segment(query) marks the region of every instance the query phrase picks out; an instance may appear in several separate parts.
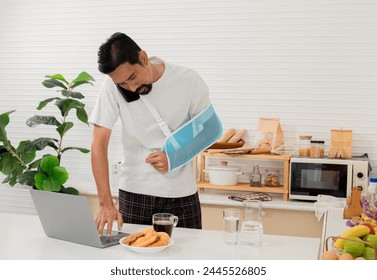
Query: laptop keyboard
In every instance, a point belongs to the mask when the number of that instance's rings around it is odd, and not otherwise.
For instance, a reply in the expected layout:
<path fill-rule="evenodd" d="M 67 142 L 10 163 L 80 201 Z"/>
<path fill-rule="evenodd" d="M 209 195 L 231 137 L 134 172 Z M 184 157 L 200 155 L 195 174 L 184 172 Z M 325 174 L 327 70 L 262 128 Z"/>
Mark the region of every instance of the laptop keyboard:
<path fill-rule="evenodd" d="M 117 232 L 112 232 L 112 234 L 111 236 L 107 236 L 105 232 L 101 237 L 100 235 L 100 239 L 103 245 L 105 246 L 107 245 L 118 244 L 120 239 L 128 235 L 127 233 Z"/>
<path fill-rule="evenodd" d="M 109 236 L 101 236 L 100 239 L 103 245 L 116 243 L 119 242 L 120 238 L 119 237 Z"/>

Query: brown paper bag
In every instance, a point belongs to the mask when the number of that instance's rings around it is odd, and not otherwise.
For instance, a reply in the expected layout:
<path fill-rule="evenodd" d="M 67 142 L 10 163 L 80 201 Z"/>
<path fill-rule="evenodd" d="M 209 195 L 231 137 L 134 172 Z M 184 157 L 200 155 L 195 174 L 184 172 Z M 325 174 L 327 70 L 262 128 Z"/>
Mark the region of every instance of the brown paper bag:
<path fill-rule="evenodd" d="M 329 153 L 329 157 L 332 158 L 348 158 L 348 159 L 352 158 L 352 130 L 331 130 L 331 148 Z"/>
<path fill-rule="evenodd" d="M 257 149 L 261 149 L 265 150 L 265 149 L 269 148 L 269 150 L 274 149 L 281 147 L 284 143 L 284 135 L 283 131 L 281 127 L 279 118 L 260 118 L 254 143 L 254 147 Z"/>

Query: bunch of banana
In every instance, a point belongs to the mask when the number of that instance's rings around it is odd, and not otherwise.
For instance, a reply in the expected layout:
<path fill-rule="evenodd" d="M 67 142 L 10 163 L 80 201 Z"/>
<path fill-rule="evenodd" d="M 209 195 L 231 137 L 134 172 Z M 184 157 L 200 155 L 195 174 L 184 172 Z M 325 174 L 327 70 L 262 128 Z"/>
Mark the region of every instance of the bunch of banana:
<path fill-rule="evenodd" d="M 355 226 L 350 228 L 343 233 L 340 237 L 345 238 L 357 237 L 361 237 L 366 235 L 370 233 L 370 231 L 371 231 L 369 227 L 364 225 L 357 225 Z M 333 243 L 334 247 L 342 249 L 346 240 L 344 239 L 339 238 Z"/>
<path fill-rule="evenodd" d="M 360 222 L 364 222 L 368 223 L 374 227 L 375 228 L 377 228 L 377 221 L 375 219 L 368 217 L 365 213 L 361 213 L 360 216 Z"/>

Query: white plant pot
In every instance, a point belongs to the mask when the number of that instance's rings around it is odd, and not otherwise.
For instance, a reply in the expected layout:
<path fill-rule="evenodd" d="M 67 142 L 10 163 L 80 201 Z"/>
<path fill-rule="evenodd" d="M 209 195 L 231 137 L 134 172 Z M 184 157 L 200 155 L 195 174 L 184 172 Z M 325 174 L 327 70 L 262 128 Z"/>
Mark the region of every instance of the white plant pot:
<path fill-rule="evenodd" d="M 228 185 L 230 186 L 237 185 L 238 181 L 238 176 L 245 173 L 239 171 L 239 169 L 231 167 L 210 167 L 206 169 L 205 168 L 204 172 L 209 174 L 209 180 L 211 184 L 216 185 Z"/>

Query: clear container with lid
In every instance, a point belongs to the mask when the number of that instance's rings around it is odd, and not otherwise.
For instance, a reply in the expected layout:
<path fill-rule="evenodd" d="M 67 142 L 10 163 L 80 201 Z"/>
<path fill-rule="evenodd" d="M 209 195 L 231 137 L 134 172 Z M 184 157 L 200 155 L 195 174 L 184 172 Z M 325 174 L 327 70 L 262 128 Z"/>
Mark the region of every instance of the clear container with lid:
<path fill-rule="evenodd" d="M 279 187 L 280 185 L 280 173 L 278 169 L 266 169 L 265 177 L 264 181 L 264 185 L 270 187 Z"/>
<path fill-rule="evenodd" d="M 374 204 L 376 200 L 377 188 L 377 177 L 371 177 L 370 180 L 367 190 L 366 198 L 370 206 L 374 207 Z"/>
<path fill-rule="evenodd" d="M 299 136 L 299 156 L 305 157 L 309 157 L 310 156 L 310 152 L 311 142 L 312 136 Z"/>
<path fill-rule="evenodd" d="M 323 158 L 324 156 L 324 145 L 325 141 L 319 140 L 311 140 L 310 143 L 311 143 L 310 152 L 310 157 L 317 158 Z"/>

